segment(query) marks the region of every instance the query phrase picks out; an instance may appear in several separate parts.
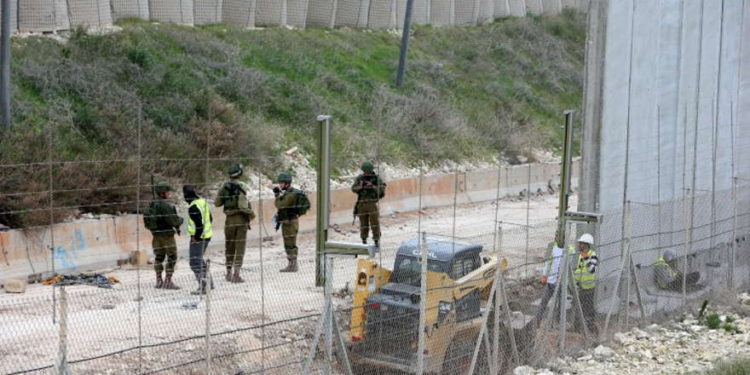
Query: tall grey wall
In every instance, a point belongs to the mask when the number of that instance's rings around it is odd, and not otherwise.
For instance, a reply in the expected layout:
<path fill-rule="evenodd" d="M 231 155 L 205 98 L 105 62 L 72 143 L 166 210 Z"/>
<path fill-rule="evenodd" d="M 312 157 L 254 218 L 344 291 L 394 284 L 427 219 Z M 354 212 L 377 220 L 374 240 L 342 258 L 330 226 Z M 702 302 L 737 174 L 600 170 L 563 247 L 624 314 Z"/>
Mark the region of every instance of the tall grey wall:
<path fill-rule="evenodd" d="M 638 262 L 649 264 L 667 248 L 683 255 L 714 249 L 731 241 L 733 208 L 732 194 L 733 176 L 748 176 L 750 172 L 750 41 L 750 1 L 736 0 L 604 0 L 591 6 L 585 78 L 584 127 L 581 209 L 601 212 L 606 216 L 600 232 L 603 256 L 618 256 L 623 248 L 625 202 L 630 202 L 633 241 L 630 247 Z M 750 211 L 750 196 L 743 190 L 737 200 L 741 210 Z M 617 260 L 603 269 L 605 275 L 619 264 Z M 726 267 L 729 261 L 724 259 L 719 267 Z"/>
<path fill-rule="evenodd" d="M 12 0 L 12 7 L 19 7 L 12 18 L 12 30 L 20 32 L 54 32 L 80 26 L 98 29 L 111 27 L 114 21 L 126 18 L 139 18 L 185 25 L 199 25 L 221 23 L 248 28 L 285 26 L 297 28 L 314 27 L 345 27 L 378 29 L 399 28 L 403 25 L 407 0 Z M 589 0 L 414 0 L 413 24 L 428 24 L 436 26 L 473 25 L 484 23 L 499 17 L 551 14 L 559 14 L 566 7 L 587 11 Z"/>

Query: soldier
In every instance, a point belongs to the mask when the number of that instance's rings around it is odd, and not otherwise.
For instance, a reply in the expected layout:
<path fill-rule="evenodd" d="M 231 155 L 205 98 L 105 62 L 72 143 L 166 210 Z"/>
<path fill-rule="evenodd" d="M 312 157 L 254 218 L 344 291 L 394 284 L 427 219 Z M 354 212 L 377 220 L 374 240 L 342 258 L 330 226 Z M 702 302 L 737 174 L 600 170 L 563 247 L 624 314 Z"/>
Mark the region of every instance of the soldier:
<path fill-rule="evenodd" d="M 378 201 L 385 196 L 386 184 L 374 171 L 373 164 L 369 161 L 364 161 L 361 166 L 362 173 L 357 177 L 354 182 L 351 189 L 358 197 L 354 210 L 354 215 L 359 217 L 360 225 L 360 233 L 363 244 L 367 244 L 370 229 L 372 230 L 372 234 L 375 246 L 379 246 L 381 235 L 381 231 L 379 225 L 379 216 Z"/>
<path fill-rule="evenodd" d="M 245 281 L 240 277 L 240 270 L 242 266 L 245 252 L 246 235 L 250 227 L 250 222 L 255 218 L 255 214 L 247 198 L 246 193 L 248 189 L 246 185 L 239 180 L 243 173 L 242 165 L 234 164 L 229 168 L 228 172 L 230 179 L 222 187 L 215 202 L 216 207 L 223 207 L 226 218 L 224 231 L 225 237 L 226 280 L 235 283 L 241 283 Z"/>
<path fill-rule="evenodd" d="M 179 289 L 179 287 L 173 283 L 172 279 L 177 259 L 177 249 L 174 234 L 180 234 L 180 226 L 184 221 L 179 217 L 174 206 L 168 202 L 173 191 L 172 187 L 168 183 L 160 182 L 154 186 L 155 199 L 150 204 L 144 215 L 144 223 L 147 229 L 151 231 L 153 236 L 152 243 L 155 258 L 154 263 L 154 267 L 156 274 L 156 288 L 173 289 Z M 162 280 L 162 272 L 165 270 L 164 263 L 166 257 L 166 277 Z"/>
<path fill-rule="evenodd" d="M 188 212 L 188 230 L 190 237 L 189 255 L 190 257 L 190 266 L 195 275 L 199 285 L 197 290 L 190 293 L 195 294 L 205 294 L 207 283 L 207 275 L 209 271 L 204 260 L 204 255 L 212 236 L 212 226 L 213 218 L 208 204 L 204 198 L 199 197 L 193 185 L 184 185 L 183 190 L 184 198 L 189 205 Z"/>
<path fill-rule="evenodd" d="M 296 243 L 296 239 L 299 228 L 299 216 L 303 215 L 310 209 L 310 203 L 307 197 L 303 191 L 296 189 L 291 186 L 292 180 L 292 175 L 286 172 L 281 172 L 277 178 L 278 186 L 273 188 L 275 199 L 275 205 L 278 211 L 276 217 L 277 222 L 281 227 L 285 251 L 287 255 L 288 263 L 287 267 L 279 271 L 282 272 L 298 272 L 298 267 L 297 259 L 298 251 Z"/>

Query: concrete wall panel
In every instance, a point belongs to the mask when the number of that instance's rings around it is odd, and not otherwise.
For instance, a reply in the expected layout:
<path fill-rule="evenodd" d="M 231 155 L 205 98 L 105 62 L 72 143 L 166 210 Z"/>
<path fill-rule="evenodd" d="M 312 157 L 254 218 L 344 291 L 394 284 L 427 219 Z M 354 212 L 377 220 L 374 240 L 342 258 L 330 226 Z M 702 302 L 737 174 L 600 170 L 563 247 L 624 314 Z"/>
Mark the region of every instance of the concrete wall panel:
<path fill-rule="evenodd" d="M 338 27 L 349 27 L 351 28 L 367 26 L 367 13 L 368 5 L 366 1 L 360 0 L 338 0 L 338 5 L 336 15 L 335 25 Z"/>
<path fill-rule="evenodd" d="M 111 0 L 112 17 L 114 21 L 127 18 L 132 18 L 149 19 L 149 4 L 148 0 Z"/>
<path fill-rule="evenodd" d="M 194 15 L 193 0 L 149 0 L 149 10 L 151 19 L 156 21 L 165 22 L 170 22 L 183 25 L 194 25 Z"/>
<path fill-rule="evenodd" d="M 541 15 L 543 12 L 543 7 L 542 0 L 525 0 L 526 9 L 526 13 L 534 15 Z"/>
<path fill-rule="evenodd" d="M 194 0 L 194 21 L 195 25 L 215 24 L 222 22 L 223 8 L 223 0 Z"/>
<path fill-rule="evenodd" d="M 313 27 L 331 27 L 334 3 L 338 0 L 309 0 L 307 16 L 306 22 L 306 26 Z"/>
<path fill-rule="evenodd" d="M 305 28 L 306 24 L 306 14 L 308 10 L 309 0 L 287 0 L 287 24 L 296 28 Z"/>
<path fill-rule="evenodd" d="M 21 2 L 19 0 L 18 7 L 18 28 L 20 32 L 46 32 L 69 29 L 70 25 L 67 10 L 67 3 L 63 0 L 25 0 Z"/>
<path fill-rule="evenodd" d="M 414 0 L 413 16 L 412 20 L 413 24 L 419 24 L 421 25 L 430 23 L 429 4 L 430 0 Z"/>
<path fill-rule="evenodd" d="M 112 15 L 109 0 L 68 0 L 69 14 L 71 27 L 81 26 L 87 28 L 106 28 L 112 26 Z"/>
<path fill-rule="evenodd" d="M 453 5 L 455 0 L 431 0 L 430 14 L 431 24 L 435 26 L 445 26 L 454 24 L 454 12 L 453 14 L 454 7 Z"/>
<path fill-rule="evenodd" d="M 509 0 L 494 0 L 494 17 L 507 17 L 511 15 L 510 10 L 510 4 Z"/>
<path fill-rule="evenodd" d="M 526 1 L 537 1 L 535 0 L 508 0 L 510 15 L 517 17 L 522 17 L 526 16 L 527 12 L 527 8 Z"/>
<path fill-rule="evenodd" d="M 387 29 L 396 27 L 396 16 L 395 12 L 396 4 L 396 0 L 382 0 L 380 1 L 373 1 L 370 3 L 370 7 L 368 23 L 368 27 L 372 29 Z"/>
<path fill-rule="evenodd" d="M 493 21 L 495 17 L 495 0 L 480 0 L 478 15 L 478 23 L 484 23 Z"/>
<path fill-rule="evenodd" d="M 467 25 L 476 25 L 475 19 L 477 8 L 479 4 L 479 0 L 455 0 L 455 24 L 464 26 Z"/>
<path fill-rule="evenodd" d="M 233 26 L 247 28 L 253 28 L 255 25 L 255 18 L 256 0 L 223 0 L 222 13 L 222 22 Z"/>
<path fill-rule="evenodd" d="M 542 0 L 542 10 L 543 14 L 548 15 L 554 15 L 562 13 L 562 5 L 561 0 Z"/>
<path fill-rule="evenodd" d="M 257 0 L 256 13 L 256 26 L 278 26 L 282 24 L 283 13 L 282 13 L 284 0 Z"/>

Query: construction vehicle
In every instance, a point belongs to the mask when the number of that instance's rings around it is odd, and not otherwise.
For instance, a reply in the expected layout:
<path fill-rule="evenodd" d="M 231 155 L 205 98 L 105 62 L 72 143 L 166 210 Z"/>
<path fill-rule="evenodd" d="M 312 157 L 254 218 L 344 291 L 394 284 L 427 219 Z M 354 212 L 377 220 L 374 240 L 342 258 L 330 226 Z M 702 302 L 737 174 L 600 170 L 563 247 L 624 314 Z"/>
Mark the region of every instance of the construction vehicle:
<path fill-rule="evenodd" d="M 496 271 L 507 269 L 507 262 L 491 256 L 482 256 L 482 246 L 460 241 L 447 237 L 425 237 L 428 257 L 426 314 L 425 319 L 425 373 L 453 374 L 466 373 L 480 329 L 484 321 L 482 314 L 488 310 L 487 303 Z M 350 355 L 354 365 L 379 367 L 411 373 L 416 373 L 416 359 L 420 314 L 421 252 L 419 240 L 413 239 L 401 244 L 398 249 L 392 271 L 379 266 L 375 261 L 362 259 L 358 260 L 350 333 Z"/>

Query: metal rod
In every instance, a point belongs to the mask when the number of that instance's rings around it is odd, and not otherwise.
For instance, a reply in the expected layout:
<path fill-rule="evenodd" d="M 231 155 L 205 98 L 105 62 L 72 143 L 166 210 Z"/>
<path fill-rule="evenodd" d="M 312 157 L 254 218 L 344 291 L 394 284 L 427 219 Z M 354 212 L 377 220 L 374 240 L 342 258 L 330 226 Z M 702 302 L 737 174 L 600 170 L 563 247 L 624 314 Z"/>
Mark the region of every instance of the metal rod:
<path fill-rule="evenodd" d="M 213 284 L 210 266 L 210 259 L 205 259 L 206 267 L 205 279 L 202 281 L 206 284 L 198 287 L 204 287 L 206 296 L 205 301 L 206 310 L 205 315 L 205 350 L 206 348 L 205 368 L 204 373 L 207 375 L 212 375 L 212 359 L 211 336 L 211 315 L 212 291 L 211 285 Z"/>
<path fill-rule="evenodd" d="M 736 233 L 737 225 L 737 193 L 736 189 L 738 180 L 735 175 L 735 150 L 734 127 L 734 108 L 733 101 L 730 101 L 730 135 L 731 141 L 730 145 L 731 151 L 731 162 L 732 194 L 733 217 L 732 221 L 731 256 L 729 282 L 729 290 L 735 290 L 735 285 L 734 280 L 735 274 L 736 248 L 737 243 L 736 239 L 737 237 Z"/>
<path fill-rule="evenodd" d="M 332 323 L 333 318 L 332 293 L 332 279 L 333 257 L 324 255 L 325 259 L 325 271 L 326 275 L 325 280 L 325 289 L 324 293 L 325 297 L 325 301 L 324 340 L 325 353 L 324 368 L 324 374 L 329 375 L 332 373 L 333 352 Z"/>
<path fill-rule="evenodd" d="M 420 235 L 421 261 L 420 301 L 419 327 L 418 336 L 417 361 L 417 368 L 416 375 L 424 375 L 424 362 L 425 340 L 426 313 L 427 305 L 427 283 L 428 261 L 428 248 L 427 244 L 426 233 L 422 232 Z"/>
<path fill-rule="evenodd" d="M 529 264 L 528 258 L 529 254 L 530 226 L 530 208 L 531 184 L 532 168 L 532 164 L 530 163 L 528 164 L 527 185 L 527 189 L 526 216 L 525 239 L 525 251 L 524 264 Z M 525 276 L 528 277 L 528 267 L 525 267 Z"/>
<path fill-rule="evenodd" d="M 136 210 L 136 226 L 136 253 L 139 260 L 140 258 L 140 244 L 141 224 L 140 226 L 141 211 L 142 157 L 142 110 L 140 102 L 138 106 L 137 123 L 137 167 Z M 143 335 L 142 326 L 142 300 L 141 281 L 140 264 L 136 266 L 137 288 L 137 294 L 136 298 L 137 302 L 138 322 L 138 373 L 142 372 L 143 353 L 142 352 Z"/>
<path fill-rule="evenodd" d="M 561 262 L 561 270 L 565 271 L 560 275 L 562 279 L 557 281 L 560 283 L 560 300 L 559 323 L 559 328 L 558 341 L 560 354 L 564 353 L 567 315 L 566 317 L 566 311 L 568 287 L 567 288 L 569 275 L 568 268 L 568 252 L 563 246 L 563 256 Z M 564 220 L 562 217 L 560 220 Z"/>
<path fill-rule="evenodd" d="M 398 87 L 402 87 L 405 73 L 406 63 L 407 58 L 409 41 L 410 37 L 410 30 L 413 7 L 414 0 L 407 0 L 406 11 L 402 33 L 402 39 L 399 58 L 399 62 L 397 75 L 396 86 Z"/>
<path fill-rule="evenodd" d="M 564 240 L 566 227 L 565 222 L 565 214 L 569 206 L 568 202 L 570 193 L 571 169 L 572 160 L 573 128 L 573 122 L 574 110 L 568 110 L 564 112 L 565 116 L 563 159 L 561 165 L 562 169 L 561 174 L 561 189 L 559 198 L 558 215 L 558 232 Z M 564 244 L 557 245 L 564 248 Z"/>
<path fill-rule="evenodd" d="M 2 0 L 1 10 L 2 14 L 0 29 L 0 109 L 2 120 L 2 124 L 6 130 L 10 131 L 11 123 L 10 103 L 11 99 L 10 81 L 11 79 L 10 73 L 11 53 L 10 45 L 11 27 L 11 0 Z"/>
<path fill-rule="evenodd" d="M 67 361 L 67 341 L 68 319 L 68 314 L 67 293 L 64 286 L 60 286 L 60 310 L 59 333 L 59 346 L 57 372 L 58 375 L 66 375 L 70 374 Z"/>
<path fill-rule="evenodd" d="M 53 142 L 54 140 L 53 131 L 49 122 L 48 122 L 46 131 L 48 136 L 48 153 L 47 157 L 49 166 L 48 167 L 48 182 L 49 190 L 48 197 L 49 219 L 50 243 L 51 269 L 52 277 L 56 274 L 55 254 L 54 217 L 54 193 L 53 162 Z M 52 312 L 53 322 L 55 321 L 56 297 L 56 289 L 52 287 L 52 304 L 53 310 Z"/>
<path fill-rule="evenodd" d="M 630 254 L 630 240 L 632 224 L 631 215 L 631 205 L 628 201 L 625 206 L 625 226 L 626 232 L 624 232 L 623 250 L 621 268 L 613 290 L 614 298 L 618 300 L 618 296 L 620 285 L 620 283 L 626 268 L 626 265 L 629 264 Z M 608 332 L 612 310 L 608 309 L 605 319 L 603 334 L 604 333 Z M 619 307 L 619 300 L 618 305 Z"/>
<path fill-rule="evenodd" d="M 324 251 L 326 242 L 328 238 L 329 218 L 330 180 L 331 136 L 331 116 L 327 115 L 321 115 L 317 117 L 318 125 L 318 148 L 317 193 L 317 214 L 316 247 L 316 265 L 315 269 L 316 279 L 316 286 L 324 286 L 325 277 Z"/>
<path fill-rule="evenodd" d="M 265 292 L 264 264 L 263 241 L 263 226 L 264 218 L 262 192 L 262 174 L 263 162 L 262 159 L 257 173 L 258 181 L 258 222 L 259 235 L 258 239 L 259 245 L 260 281 L 261 303 L 261 374 L 265 374 L 265 358 L 266 340 L 265 323 L 266 319 Z"/>

